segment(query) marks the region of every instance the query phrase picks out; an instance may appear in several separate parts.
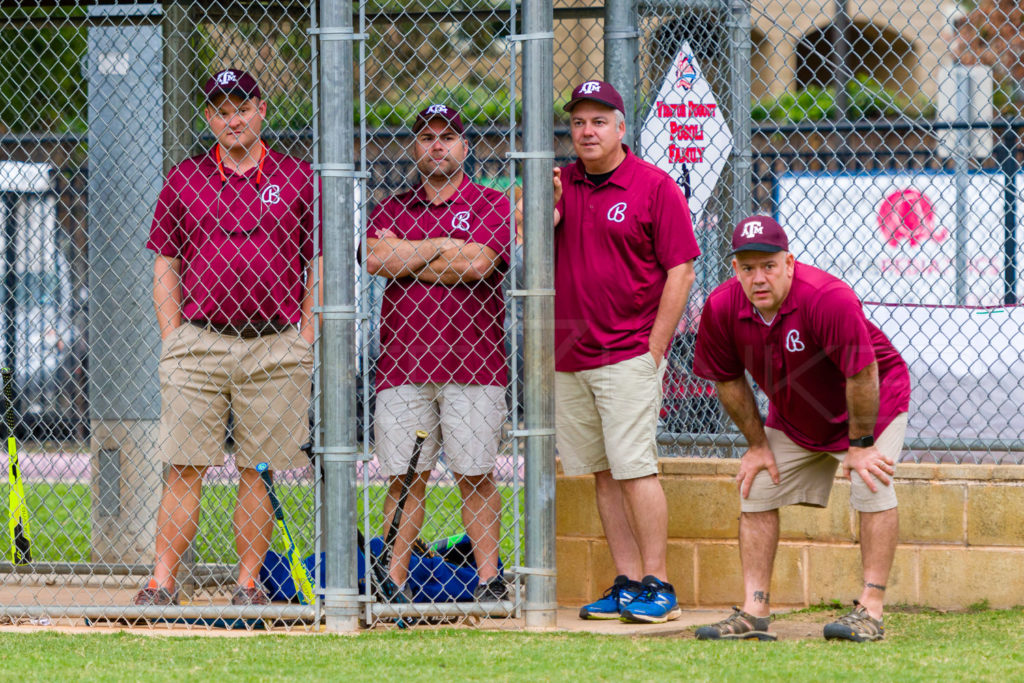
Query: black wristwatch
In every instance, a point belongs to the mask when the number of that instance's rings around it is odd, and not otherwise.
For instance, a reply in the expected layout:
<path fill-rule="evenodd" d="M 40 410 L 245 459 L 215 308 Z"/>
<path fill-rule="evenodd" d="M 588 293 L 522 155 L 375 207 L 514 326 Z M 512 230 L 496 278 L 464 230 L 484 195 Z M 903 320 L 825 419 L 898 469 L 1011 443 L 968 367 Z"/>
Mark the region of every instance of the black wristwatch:
<path fill-rule="evenodd" d="M 865 448 L 872 447 L 875 443 L 875 439 L 871 434 L 857 438 L 853 438 L 849 439 L 849 447 Z"/>

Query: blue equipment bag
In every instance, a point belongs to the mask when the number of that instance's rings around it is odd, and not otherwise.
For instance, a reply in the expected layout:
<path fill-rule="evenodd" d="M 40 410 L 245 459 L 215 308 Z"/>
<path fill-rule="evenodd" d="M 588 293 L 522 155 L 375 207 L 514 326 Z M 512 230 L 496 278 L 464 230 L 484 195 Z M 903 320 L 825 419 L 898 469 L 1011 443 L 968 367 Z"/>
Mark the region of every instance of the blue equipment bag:
<path fill-rule="evenodd" d="M 448 602 L 471 601 L 479 581 L 470 541 L 466 534 L 427 544 L 416 543 L 410 560 L 408 586 L 412 590 L 414 602 Z M 271 550 L 267 554 L 260 572 L 260 579 L 271 601 L 297 601 L 297 595 L 286 558 Z M 362 547 L 358 547 L 357 564 L 360 591 L 364 590 L 366 565 Z M 376 537 L 370 540 L 371 553 L 378 557 L 384 546 L 383 539 Z M 311 577 L 316 576 L 313 554 L 303 559 Z M 324 554 L 321 552 L 320 587 L 325 588 L 325 578 L 323 570 Z M 503 574 L 503 565 L 499 557 L 499 574 Z"/>

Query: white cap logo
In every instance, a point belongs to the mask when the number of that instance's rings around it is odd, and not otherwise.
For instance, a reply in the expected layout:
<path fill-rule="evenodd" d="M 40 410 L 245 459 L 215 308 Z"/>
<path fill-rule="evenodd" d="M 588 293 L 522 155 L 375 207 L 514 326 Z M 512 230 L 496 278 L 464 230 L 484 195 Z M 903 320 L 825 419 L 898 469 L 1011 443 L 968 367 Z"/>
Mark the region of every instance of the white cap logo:
<path fill-rule="evenodd" d="M 580 94 L 589 95 L 600 91 L 601 86 L 600 82 L 596 81 L 589 81 L 582 84 L 580 88 Z"/>
<path fill-rule="evenodd" d="M 438 114 L 441 115 L 445 115 L 449 114 L 448 109 L 445 105 L 436 104 L 432 104 L 426 109 L 426 113 L 430 115 Z"/>
<path fill-rule="evenodd" d="M 763 227 L 761 221 L 750 221 L 745 225 L 741 234 L 743 238 L 750 239 L 763 233 Z"/>
<path fill-rule="evenodd" d="M 232 71 L 224 71 L 216 75 L 216 80 L 221 86 L 226 85 L 237 81 L 237 75 Z"/>

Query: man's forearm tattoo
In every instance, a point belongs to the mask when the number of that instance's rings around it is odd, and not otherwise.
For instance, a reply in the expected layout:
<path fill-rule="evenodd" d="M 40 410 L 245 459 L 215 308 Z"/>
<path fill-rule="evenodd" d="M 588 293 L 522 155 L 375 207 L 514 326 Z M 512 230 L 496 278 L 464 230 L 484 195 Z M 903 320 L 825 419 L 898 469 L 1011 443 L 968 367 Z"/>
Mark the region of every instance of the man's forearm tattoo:
<path fill-rule="evenodd" d="M 767 603 L 769 602 L 769 593 L 764 591 L 755 591 L 753 594 L 753 598 L 754 602 Z"/>
<path fill-rule="evenodd" d="M 887 590 L 885 585 L 876 584 L 869 582 L 865 582 L 865 587 L 883 591 Z"/>

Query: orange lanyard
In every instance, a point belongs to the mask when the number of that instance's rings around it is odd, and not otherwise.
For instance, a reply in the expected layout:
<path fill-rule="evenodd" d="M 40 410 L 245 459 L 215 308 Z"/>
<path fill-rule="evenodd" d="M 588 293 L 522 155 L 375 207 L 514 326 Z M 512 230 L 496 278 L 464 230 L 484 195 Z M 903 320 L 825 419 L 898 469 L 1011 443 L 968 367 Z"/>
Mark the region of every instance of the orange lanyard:
<path fill-rule="evenodd" d="M 265 144 L 261 139 L 260 144 L 260 155 L 257 168 L 256 185 L 258 191 L 261 184 L 264 164 L 267 154 L 267 149 Z M 221 151 L 219 143 L 215 144 L 215 150 L 214 154 L 220 176 L 222 183 L 222 187 L 227 181 L 227 175 L 222 162 Z"/>

